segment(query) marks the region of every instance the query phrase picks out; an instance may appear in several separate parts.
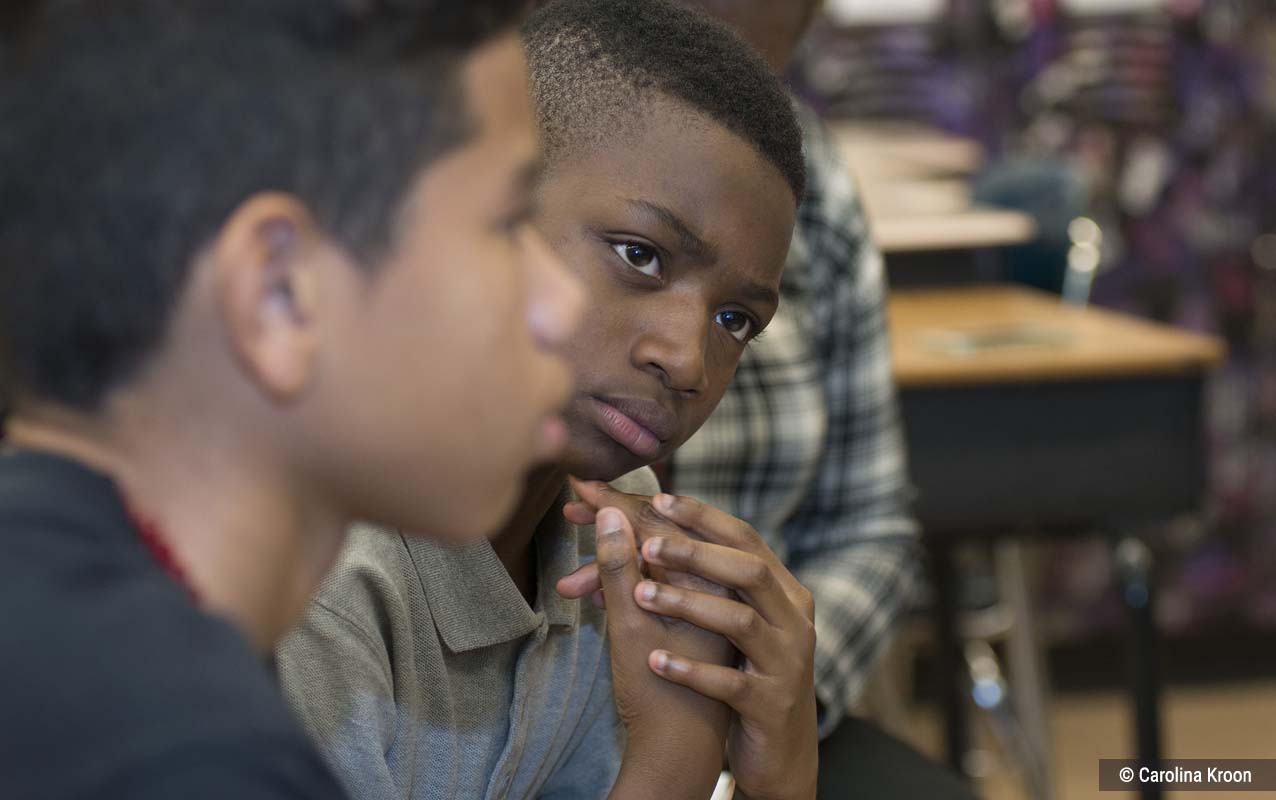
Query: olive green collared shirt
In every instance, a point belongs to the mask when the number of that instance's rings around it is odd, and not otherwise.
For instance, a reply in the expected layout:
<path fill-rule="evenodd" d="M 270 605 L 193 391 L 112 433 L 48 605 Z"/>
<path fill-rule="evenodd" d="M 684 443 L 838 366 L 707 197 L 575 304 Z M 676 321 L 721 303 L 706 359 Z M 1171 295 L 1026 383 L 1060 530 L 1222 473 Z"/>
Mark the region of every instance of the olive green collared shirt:
<path fill-rule="evenodd" d="M 277 654 L 281 682 L 288 699 L 355 800 L 474 798 L 593 798 L 605 796 L 618 775 L 624 734 L 613 704 L 604 615 L 590 603 L 565 600 L 554 591 L 556 581 L 593 557 L 594 527 L 561 523 L 541 527 L 535 538 L 537 588 L 536 605 L 530 607 L 487 542 L 456 548 L 365 526 L 358 527 L 297 628 L 281 645 Z M 643 468 L 614 482 L 623 491 L 650 495 L 658 491 L 653 473 Z"/>

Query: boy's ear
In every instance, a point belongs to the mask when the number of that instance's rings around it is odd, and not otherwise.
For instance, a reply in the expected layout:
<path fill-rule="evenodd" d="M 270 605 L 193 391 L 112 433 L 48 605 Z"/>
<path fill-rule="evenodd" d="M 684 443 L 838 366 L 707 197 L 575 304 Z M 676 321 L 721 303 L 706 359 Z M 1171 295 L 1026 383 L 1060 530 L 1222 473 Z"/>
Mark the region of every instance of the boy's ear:
<path fill-rule="evenodd" d="M 295 197 L 277 192 L 255 195 L 236 209 L 220 231 L 209 254 L 214 262 L 219 310 L 232 351 L 249 378 L 274 402 L 287 403 L 299 398 L 312 383 L 318 368 L 321 256 L 324 238 L 308 209 Z"/>

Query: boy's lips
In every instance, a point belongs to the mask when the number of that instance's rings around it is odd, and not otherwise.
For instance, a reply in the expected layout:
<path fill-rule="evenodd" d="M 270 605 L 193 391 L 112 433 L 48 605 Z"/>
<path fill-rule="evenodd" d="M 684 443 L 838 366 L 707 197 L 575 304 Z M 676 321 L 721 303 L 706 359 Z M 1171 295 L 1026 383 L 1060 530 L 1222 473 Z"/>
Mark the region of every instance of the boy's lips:
<path fill-rule="evenodd" d="M 599 428 L 614 440 L 636 455 L 647 460 L 655 459 L 659 454 L 663 444 L 673 436 L 677 428 L 677 418 L 658 404 L 651 401 L 625 398 L 609 398 L 589 397 L 595 411 Z"/>

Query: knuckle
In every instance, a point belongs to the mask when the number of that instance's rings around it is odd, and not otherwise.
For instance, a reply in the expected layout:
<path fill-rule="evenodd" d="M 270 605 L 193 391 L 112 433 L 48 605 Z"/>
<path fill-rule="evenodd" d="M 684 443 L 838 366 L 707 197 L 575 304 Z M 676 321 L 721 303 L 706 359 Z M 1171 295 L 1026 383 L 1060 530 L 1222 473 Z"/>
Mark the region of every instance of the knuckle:
<path fill-rule="evenodd" d="M 624 574 L 629 567 L 630 559 L 620 552 L 599 553 L 596 562 L 600 577 L 610 578 L 614 579 Z"/>
<path fill-rule="evenodd" d="M 654 507 L 649 501 L 643 501 L 638 504 L 634 514 L 636 520 L 638 525 L 649 527 L 656 526 L 665 527 L 665 521 L 663 517 Z"/>
<path fill-rule="evenodd" d="M 662 557 L 681 565 L 692 566 L 698 563 L 699 557 L 693 542 L 685 537 L 677 536 L 669 536 L 663 539 L 660 553 Z"/>
<path fill-rule="evenodd" d="M 697 604 L 691 595 L 688 593 L 672 587 L 661 587 L 660 593 L 665 599 L 665 605 L 671 608 L 687 612 L 695 611 Z"/>
<path fill-rule="evenodd" d="M 743 578 L 746 589 L 760 590 L 769 588 L 774 578 L 773 574 L 769 566 L 762 560 L 756 557 L 750 557 L 745 563 Z"/>
<path fill-rule="evenodd" d="M 731 703 L 738 704 L 747 701 L 751 693 L 751 687 L 748 677 L 744 672 L 736 670 L 730 673 L 726 679 L 724 688 L 726 696 Z"/>
<path fill-rule="evenodd" d="M 761 626 L 761 619 L 759 614 L 751 607 L 745 607 L 737 612 L 731 622 L 732 629 L 740 636 L 751 637 L 759 633 Z"/>
<path fill-rule="evenodd" d="M 687 497 L 679 497 L 677 501 L 677 508 L 681 515 L 691 521 L 699 521 L 703 518 L 705 506 L 701 501 L 695 498 Z"/>
<path fill-rule="evenodd" d="M 703 572 L 705 565 L 705 555 L 703 550 L 696 541 L 683 537 L 679 537 L 670 541 L 676 542 L 677 551 L 683 564 L 696 573 Z"/>
<path fill-rule="evenodd" d="M 662 555 L 677 572 L 670 572 L 670 583 L 684 588 L 717 596 L 726 596 L 727 590 L 701 575 L 712 568 L 705 551 L 697 541 L 682 536 L 672 536 L 667 538 L 662 547 Z"/>

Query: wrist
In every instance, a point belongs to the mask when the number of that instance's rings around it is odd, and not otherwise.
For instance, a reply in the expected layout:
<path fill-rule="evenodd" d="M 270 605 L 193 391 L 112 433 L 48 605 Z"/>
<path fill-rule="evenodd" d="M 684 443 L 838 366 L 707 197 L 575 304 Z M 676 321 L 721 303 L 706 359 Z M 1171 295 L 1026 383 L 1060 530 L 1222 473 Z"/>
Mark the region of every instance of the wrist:
<path fill-rule="evenodd" d="M 705 800 L 710 797 L 723 767 L 725 732 L 730 716 L 721 705 L 713 702 L 711 708 L 701 708 L 699 714 L 673 713 L 661 716 L 658 728 L 630 729 L 619 775 L 610 797 L 614 800 Z"/>
<path fill-rule="evenodd" d="M 816 800 L 819 794 L 818 787 L 818 761 L 814 764 L 800 764 L 790 761 L 778 783 L 776 776 L 761 776 L 743 774 L 735 769 L 731 770 L 736 780 L 736 788 L 733 796 L 734 800 Z M 760 781 L 761 785 L 751 785 L 751 781 Z"/>
<path fill-rule="evenodd" d="M 706 757 L 688 757 L 687 752 L 675 752 L 675 747 L 644 746 L 631 744 L 626 747 L 618 778 L 609 796 L 610 800 L 707 800 L 711 795 L 722 768 L 720 749 Z"/>

